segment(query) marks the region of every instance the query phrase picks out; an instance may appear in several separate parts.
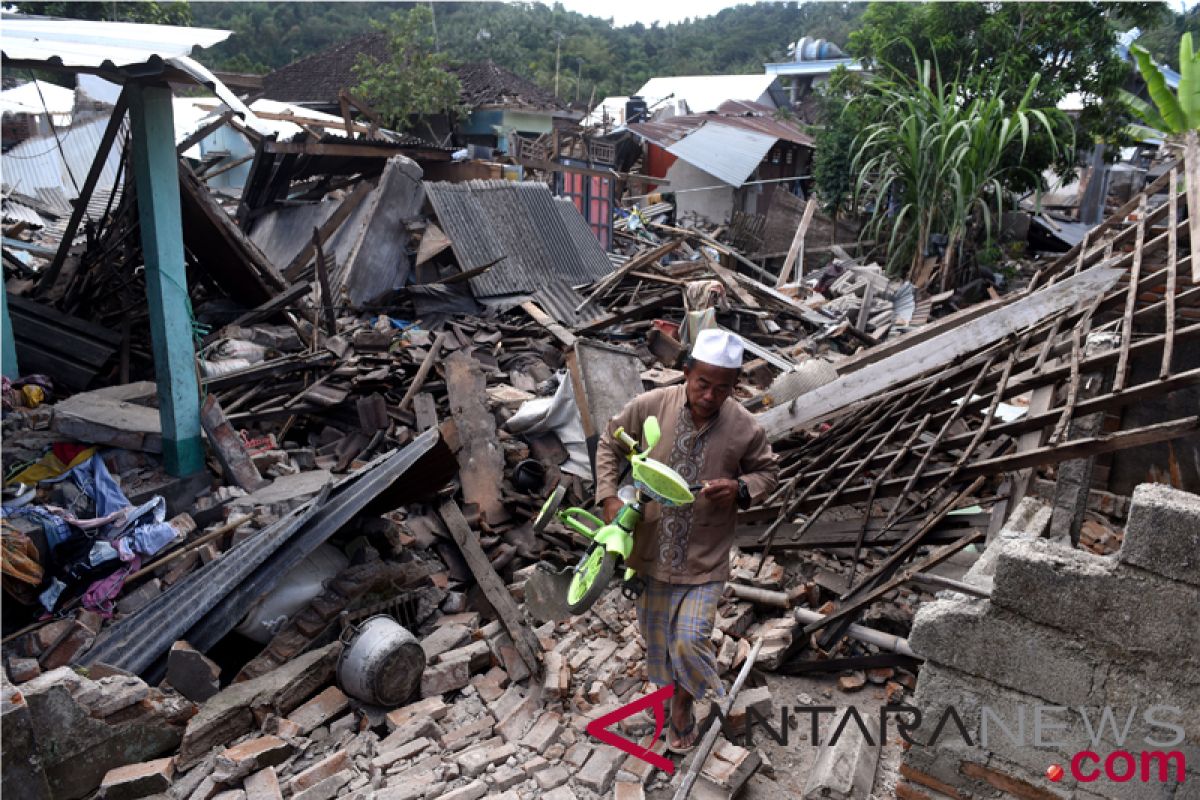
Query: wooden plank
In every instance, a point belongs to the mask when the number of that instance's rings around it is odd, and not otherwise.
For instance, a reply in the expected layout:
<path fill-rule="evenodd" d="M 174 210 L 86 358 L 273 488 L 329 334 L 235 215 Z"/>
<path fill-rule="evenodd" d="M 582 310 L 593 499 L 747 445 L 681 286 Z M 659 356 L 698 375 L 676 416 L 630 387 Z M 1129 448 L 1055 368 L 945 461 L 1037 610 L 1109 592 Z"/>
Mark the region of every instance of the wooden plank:
<path fill-rule="evenodd" d="M 609 421 L 614 417 L 635 397 L 642 392 L 641 374 L 642 362 L 634 350 L 581 338 L 575 345 L 574 352 L 578 378 L 576 399 L 584 419 L 585 431 L 592 431 L 588 435 L 602 435 Z"/>
<path fill-rule="evenodd" d="M 432 367 L 436 363 L 446 339 L 449 334 L 446 331 L 438 334 L 425 358 L 396 409 L 401 412 L 405 411 L 421 389 Z"/>
<path fill-rule="evenodd" d="M 980 476 L 993 476 L 1006 472 L 1108 453 L 1145 445 L 1168 441 L 1200 433 L 1200 415 L 1119 432 L 1072 440 L 1057 446 L 1049 445 L 1025 452 L 985 458 L 960 467 L 957 477 L 964 480 Z M 955 468 L 951 467 L 931 470 L 920 476 L 913 488 L 918 489 L 935 484 Z M 880 498 L 900 494 L 907 479 L 897 478 L 881 484 L 879 491 Z M 843 503 L 852 503 L 862 499 L 867 491 L 867 487 L 850 487 L 839 497 Z M 825 495 L 815 495 L 808 498 L 810 504 L 824 500 Z"/>
<path fill-rule="evenodd" d="M 898 352 L 874 364 L 871 368 L 857 371 L 807 393 L 803 404 L 794 403 L 769 409 L 758 417 L 771 440 L 778 440 L 796 429 L 815 423 L 855 402 L 878 394 L 928 372 L 939 370 L 961 358 L 1075 304 L 1108 290 L 1121 276 L 1121 271 L 1107 268 L 1094 268 L 1050 286 L 1018 301 L 957 328 Z"/>
<path fill-rule="evenodd" d="M 450 408 L 462 446 L 457 454 L 464 501 L 478 505 L 483 520 L 493 525 L 506 521 L 510 515 L 502 499 L 500 488 L 504 479 L 504 459 L 497 435 L 495 419 L 484 404 L 486 382 L 479 364 L 474 358 L 459 349 L 444 361 L 447 389 Z"/>
<path fill-rule="evenodd" d="M 572 330 L 577 335 L 585 335 L 595 333 L 622 322 L 657 310 L 678 299 L 679 289 L 671 289 L 657 297 L 637 305 L 632 305 L 619 311 L 609 313 L 583 323 Z"/>
<path fill-rule="evenodd" d="M 1177 289 L 1177 224 L 1178 213 L 1177 202 L 1177 168 L 1172 168 L 1170 172 L 1171 178 L 1169 196 L 1169 227 L 1167 280 L 1164 292 L 1165 310 L 1165 331 L 1166 337 L 1159 376 L 1162 381 L 1170 376 L 1174 342 L 1176 293 Z"/>
<path fill-rule="evenodd" d="M 37 289 L 39 293 L 44 293 L 53 287 L 58 278 L 92 194 L 107 162 L 112 145 L 124 119 L 129 100 L 128 90 L 123 88 L 112 111 L 83 185 L 79 190 L 79 196 L 73 201 L 74 207 L 63 233 L 54 259 L 38 281 Z"/>
<path fill-rule="evenodd" d="M 434 222 L 429 222 L 426 227 L 421 239 L 415 261 L 415 266 L 421 266 L 451 245 L 449 237 Z"/>
<path fill-rule="evenodd" d="M 806 236 L 817 206 L 817 201 L 815 197 L 810 197 L 805 207 L 802 219 L 797 229 L 775 285 L 777 289 L 790 282 L 795 283 L 799 282 L 803 275 L 803 267 L 804 247 Z M 795 278 L 789 281 L 789 275 L 795 267 Z"/>
<path fill-rule="evenodd" d="M 247 492 L 255 492 L 269 483 L 262 477 L 233 426 L 229 423 L 215 396 L 209 393 L 202 405 L 200 419 L 202 427 L 222 469 L 225 479 L 232 482 Z"/>
<path fill-rule="evenodd" d="M 397 155 L 404 155 L 425 160 L 451 161 L 451 153 L 444 150 L 384 143 L 358 144 L 308 142 L 284 142 L 268 141 L 263 143 L 265 153 L 316 156 L 327 156 L 357 158 L 378 158 L 385 159 Z"/>
<path fill-rule="evenodd" d="M 573 348 L 578 338 L 532 301 L 527 301 L 519 305 L 532 319 L 549 332 L 563 345 L 568 348 Z"/>
<path fill-rule="evenodd" d="M 227 327 L 246 327 L 267 319 L 275 314 L 284 312 L 292 304 L 308 293 L 311 287 L 309 281 L 302 281 L 294 284 L 284 291 L 240 316 L 236 319 L 205 337 L 202 344 L 206 346 L 221 338 L 221 331 Z"/>
<path fill-rule="evenodd" d="M 1191 129 L 1185 136 L 1185 174 L 1188 209 L 1188 217 L 1192 274 L 1193 283 L 1200 284 L 1200 133 Z M 1170 189 L 1174 193 L 1174 185 Z"/>
<path fill-rule="evenodd" d="M 438 427 L 439 423 L 437 408 L 433 395 L 427 392 L 419 392 L 414 397 L 413 406 L 418 433 L 422 433 L 432 427 Z"/>
<path fill-rule="evenodd" d="M 220 128 L 231 121 L 235 114 L 234 110 L 227 110 L 216 118 L 195 131 L 176 147 L 176 153 L 182 156 L 189 149 Z"/>
<path fill-rule="evenodd" d="M 471 529 L 457 504 L 452 499 L 444 502 L 439 509 L 439 514 L 457 545 L 484 595 L 495 611 L 511 637 L 519 655 L 536 679 L 541 676 L 541 665 L 537 655 L 541 648 L 537 638 L 524 622 L 520 609 L 502 580 L 496 573 L 480 544 L 477 536 Z"/>
<path fill-rule="evenodd" d="M 1147 197 L 1143 193 L 1138 210 L 1138 223 L 1134 255 L 1121 331 L 1121 344 L 1114 382 L 1114 391 L 1120 391 L 1125 385 L 1128 370 L 1129 352 L 1134 332 L 1134 312 L 1136 307 L 1145 240 Z M 1077 326 L 1073 345 L 1077 350 L 1079 343 Z M 1073 372 L 1073 379 L 1078 380 L 1078 372 Z M 1196 206 L 1200 210 L 1200 202 Z"/>

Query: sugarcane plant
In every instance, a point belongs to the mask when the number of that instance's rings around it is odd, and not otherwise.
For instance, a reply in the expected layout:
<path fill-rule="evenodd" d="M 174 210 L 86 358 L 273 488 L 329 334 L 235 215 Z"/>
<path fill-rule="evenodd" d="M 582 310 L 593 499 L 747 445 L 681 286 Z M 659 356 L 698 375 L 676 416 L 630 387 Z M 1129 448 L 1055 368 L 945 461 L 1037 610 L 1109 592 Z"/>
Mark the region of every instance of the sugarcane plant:
<path fill-rule="evenodd" d="M 1013 105 L 1002 100 L 1003 72 L 964 81 L 944 80 L 934 61 L 917 59 L 914 50 L 914 61 L 919 64 L 915 77 L 890 67 L 873 77 L 868 84 L 876 121 L 866 126 L 854 140 L 852 161 L 857 206 L 870 212 L 862 237 L 887 243 L 889 270 L 923 286 L 930 281 L 928 256 L 932 236 L 942 233 L 946 238 L 945 260 L 941 263 L 943 288 L 952 283 L 956 259 L 974 231 L 981 230 L 989 244 L 1006 204 L 1005 180 L 1012 171 L 1030 171 L 1021 163 L 1032 133 L 1037 130 L 1055 154 L 1074 141 L 1064 141 L 1065 124 L 1056 124 L 1057 110 L 1031 107 L 1039 76 L 1034 75 L 1020 101 Z M 1041 176 L 1030 175 L 1036 185 Z"/>

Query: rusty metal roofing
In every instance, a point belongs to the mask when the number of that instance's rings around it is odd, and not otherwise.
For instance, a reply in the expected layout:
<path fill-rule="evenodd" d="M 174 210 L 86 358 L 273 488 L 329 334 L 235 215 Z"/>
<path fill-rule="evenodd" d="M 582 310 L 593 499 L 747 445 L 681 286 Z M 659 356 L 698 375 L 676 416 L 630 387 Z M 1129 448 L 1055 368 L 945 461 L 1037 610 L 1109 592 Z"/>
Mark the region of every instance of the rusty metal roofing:
<path fill-rule="evenodd" d="M 427 182 L 425 188 L 440 225 L 449 238 L 460 268 L 466 272 L 496 262 L 494 266 L 469 281 L 475 296 L 482 298 L 534 293 L 554 281 L 569 286 L 592 283 L 612 271 L 600 243 L 592 236 L 580 236 L 578 225 L 568 226 L 563 217 L 569 213 L 559 205 L 545 184 L 499 180 L 477 180 L 463 183 Z"/>
<path fill-rule="evenodd" d="M 768 113 L 754 113 L 754 109 L 770 112 L 767 108 L 756 103 L 730 102 L 723 105 L 721 110 L 715 113 L 673 117 L 651 122 L 633 123 L 627 126 L 630 131 L 666 149 L 688 136 L 698 131 L 708 124 L 715 123 L 773 137 L 778 140 L 788 141 L 809 148 L 815 147 L 815 140 L 796 124 L 776 119 Z"/>

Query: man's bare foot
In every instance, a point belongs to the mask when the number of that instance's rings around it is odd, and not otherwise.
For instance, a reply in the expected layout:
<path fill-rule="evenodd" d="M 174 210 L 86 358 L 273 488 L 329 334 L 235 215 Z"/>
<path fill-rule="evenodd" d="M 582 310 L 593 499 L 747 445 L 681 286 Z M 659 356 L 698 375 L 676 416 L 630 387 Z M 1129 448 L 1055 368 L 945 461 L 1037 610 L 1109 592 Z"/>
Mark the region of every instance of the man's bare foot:
<path fill-rule="evenodd" d="M 671 724 L 668 734 L 667 745 L 670 751 L 681 754 L 688 752 L 695 746 L 698 735 L 694 715 L 694 705 L 693 698 L 686 693 L 679 692 L 672 703 Z"/>

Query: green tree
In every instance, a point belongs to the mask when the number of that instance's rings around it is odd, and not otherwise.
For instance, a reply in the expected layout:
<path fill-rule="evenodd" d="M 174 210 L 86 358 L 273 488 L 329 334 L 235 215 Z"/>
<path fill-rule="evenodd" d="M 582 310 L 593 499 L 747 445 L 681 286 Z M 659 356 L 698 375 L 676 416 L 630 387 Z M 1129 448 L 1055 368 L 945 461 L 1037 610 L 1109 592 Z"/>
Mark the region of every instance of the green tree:
<path fill-rule="evenodd" d="M 448 56 L 434 51 L 435 44 L 432 29 L 432 12 L 427 6 L 419 5 L 407 12 L 395 12 L 386 25 L 376 23 L 377 28 L 387 33 L 391 57 L 387 62 L 380 62 L 367 54 L 360 54 L 353 71 L 360 82 L 352 90 L 372 104 L 389 125 L 401 129 L 411 128 L 415 119 L 422 122 L 428 116 L 443 113 L 454 115 L 465 110 L 461 104 L 461 86 L 456 76 L 447 70 Z"/>
<path fill-rule="evenodd" d="M 187 2 L 180 0 L 173 2 L 156 2 L 151 0 L 142 2 L 17 2 L 13 4 L 18 12 L 33 15 L 102 21 L 112 21 L 187 26 L 192 24 L 191 10 Z"/>
<path fill-rule="evenodd" d="M 865 79 L 861 73 L 852 73 L 839 67 L 825 84 L 818 89 L 816 96 L 818 125 L 813 130 L 815 145 L 813 174 L 816 192 L 824 211 L 833 217 L 835 240 L 838 215 L 847 208 L 854 195 L 855 174 L 852 166 L 854 141 L 872 116 L 867 107 L 874 101 L 865 92 Z"/>
<path fill-rule="evenodd" d="M 1059 3 L 1029 2 L 997 3 L 957 2 L 909 4 L 872 3 L 863 17 L 861 27 L 850 35 L 849 51 L 872 65 L 890 65 L 915 77 L 922 62 L 937 57 L 944 80 L 961 80 L 969 87 L 976 76 L 991 76 L 1002 70 L 1011 80 L 998 88 L 1001 98 L 1011 105 L 1019 102 L 1034 76 L 1040 76 L 1031 105 L 1052 108 L 1070 93 L 1080 93 L 1085 102 L 1076 122 L 1078 141 L 1124 142 L 1124 122 L 1111 108 L 1119 103 L 1119 91 L 1131 72 L 1116 50 L 1118 31 L 1135 26 L 1152 26 L 1167 14 L 1164 3 L 1089 2 Z M 1028 170 L 1010 172 L 1008 187 L 1019 192 L 1033 188 L 1045 168 L 1053 166 L 1064 176 L 1074 170 L 1073 153 L 1053 147 L 1043 131 L 1031 141 L 1023 159 Z"/>

